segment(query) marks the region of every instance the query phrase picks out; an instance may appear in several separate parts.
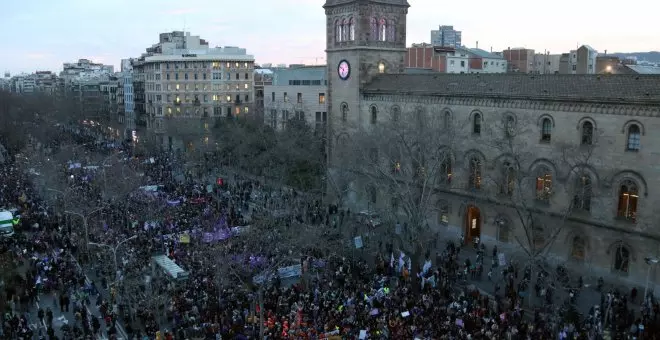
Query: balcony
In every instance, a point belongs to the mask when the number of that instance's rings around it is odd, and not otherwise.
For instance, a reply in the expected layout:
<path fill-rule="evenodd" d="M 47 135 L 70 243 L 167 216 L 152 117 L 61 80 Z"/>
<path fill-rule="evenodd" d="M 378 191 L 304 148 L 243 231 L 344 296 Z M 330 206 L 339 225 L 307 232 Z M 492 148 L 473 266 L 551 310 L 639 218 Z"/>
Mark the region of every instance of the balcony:
<path fill-rule="evenodd" d="M 201 103 L 199 99 L 197 98 L 193 100 L 193 105 L 196 106 L 201 106 Z"/>
<path fill-rule="evenodd" d="M 175 100 L 174 103 L 175 106 L 179 106 L 181 105 L 181 101 L 179 100 Z"/>

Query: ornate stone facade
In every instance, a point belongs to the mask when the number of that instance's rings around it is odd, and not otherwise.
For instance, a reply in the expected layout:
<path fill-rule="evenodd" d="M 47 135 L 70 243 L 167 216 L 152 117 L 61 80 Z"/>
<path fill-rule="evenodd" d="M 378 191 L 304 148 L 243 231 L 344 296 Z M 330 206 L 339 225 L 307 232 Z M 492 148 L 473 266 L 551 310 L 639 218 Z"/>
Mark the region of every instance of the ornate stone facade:
<path fill-rule="evenodd" d="M 452 142 L 451 186 L 437 188 L 435 213 L 427 221 L 445 235 L 465 233 L 469 237 L 479 236 L 484 242 L 515 250 L 517 237 L 524 237 L 527 229 L 520 223 L 515 201 L 505 199 L 501 188 L 485 184 L 478 190 L 470 187 L 473 159 L 478 159 L 480 177 L 499 178 L 508 159 L 517 158 L 530 181 L 526 186 L 514 189 L 523 191 L 530 208 L 548 225 L 562 225 L 548 251 L 551 259 L 579 268 L 588 267 L 591 275 L 600 276 L 614 273 L 629 281 L 645 284 L 649 268 L 643 258 L 660 256 L 660 226 L 655 217 L 655 207 L 660 205 L 660 194 L 653 189 L 660 187 L 660 169 L 655 162 L 660 136 L 652 132 L 660 123 L 660 77 L 644 76 L 617 76 L 441 75 L 403 75 L 403 58 L 405 43 L 405 15 L 408 5 L 406 1 L 329 0 L 325 5 L 328 25 L 329 133 L 334 142 L 330 148 L 331 162 L 343 156 L 332 147 L 340 137 L 368 130 L 375 124 L 388 124 L 394 111 L 421 109 L 430 114 L 448 118 L 461 140 Z M 362 35 L 375 13 L 394 13 L 404 38 L 393 45 L 368 45 L 369 37 Z M 351 47 L 335 43 L 337 18 L 346 16 L 356 18 L 359 39 L 350 42 Z M 509 137 L 503 126 L 510 122 L 518 127 L 518 154 L 494 152 L 492 146 Z M 346 201 L 355 210 L 365 209 L 370 198 L 362 183 L 352 183 L 353 193 Z M 337 62 L 347 59 L 360 70 L 345 81 L 337 76 Z M 376 208 L 391 209 L 387 193 L 378 193 Z M 650 270 L 650 281 L 660 286 L 660 270 Z M 568 151 L 584 156 L 585 161 L 566 161 Z M 577 197 L 575 189 L 588 183 L 589 195 Z M 476 214 L 479 233 L 469 236 Z M 383 71 L 380 63 L 388 64 Z"/>

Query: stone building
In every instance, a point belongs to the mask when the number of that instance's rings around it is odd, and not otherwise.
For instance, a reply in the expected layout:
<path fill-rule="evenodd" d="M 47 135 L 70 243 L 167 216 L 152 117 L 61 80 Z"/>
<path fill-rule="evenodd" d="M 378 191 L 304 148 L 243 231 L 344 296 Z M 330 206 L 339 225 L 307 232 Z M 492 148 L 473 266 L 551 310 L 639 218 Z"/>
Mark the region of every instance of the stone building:
<path fill-rule="evenodd" d="M 553 238 L 546 251 L 548 260 L 577 268 L 589 268 L 589 275 L 602 276 L 614 275 L 643 286 L 648 279 L 658 288 L 660 283 L 659 269 L 648 265 L 644 258 L 657 258 L 660 253 L 660 229 L 654 217 L 654 206 L 660 203 L 660 194 L 652 190 L 660 185 L 660 170 L 653 161 L 660 138 L 651 132 L 660 122 L 660 77 L 635 75 L 419 74 L 403 74 L 408 1 L 404 0 L 327 0 L 324 6 L 327 18 L 328 101 L 328 123 L 330 175 L 336 183 L 341 183 L 342 159 L 358 147 L 359 137 L 400 118 L 408 110 L 423 112 L 425 117 L 441 122 L 442 127 L 456 132 L 446 146 L 450 156 L 442 171 L 448 185 L 433 188 L 433 209 L 424 220 L 442 235 L 463 235 L 468 241 L 478 236 L 487 244 L 514 250 L 520 248 L 516 241 L 525 238 Z M 381 212 L 398 209 L 388 197 L 391 193 L 374 190 L 368 179 L 361 177 L 341 185 L 338 193 L 352 210 L 375 209 Z M 519 188 L 506 179 L 499 183 L 487 183 L 486 178 L 512 178 L 518 172 L 526 177 Z M 496 152 L 494 146 L 500 147 L 513 139 L 517 141 L 515 150 Z M 527 225 L 520 216 L 521 204 L 529 214 L 533 222 Z M 383 160 L 398 165 L 397 159 Z M 512 192 L 518 192 L 518 199 L 512 199 Z M 548 227 L 553 231 L 536 230 Z"/>

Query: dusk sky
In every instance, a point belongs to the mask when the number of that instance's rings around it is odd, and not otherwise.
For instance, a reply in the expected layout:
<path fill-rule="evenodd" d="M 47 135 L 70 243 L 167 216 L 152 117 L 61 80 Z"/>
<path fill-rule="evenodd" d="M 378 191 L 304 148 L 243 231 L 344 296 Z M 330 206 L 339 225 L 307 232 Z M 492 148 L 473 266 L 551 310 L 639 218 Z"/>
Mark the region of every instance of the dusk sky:
<path fill-rule="evenodd" d="M 149 46 L 157 42 L 159 33 L 184 29 L 209 41 L 212 46 L 239 45 L 255 56 L 257 63 L 324 63 L 325 29 L 324 0 L 246 0 L 240 1 L 218 0 L 115 0 L 110 2 L 97 0 L 4 0 L 0 17 L 0 38 L 4 45 L 0 59 L 0 71 L 31 72 L 38 70 L 61 71 L 62 63 L 84 58 L 118 66 L 120 59 L 139 56 Z M 408 15 L 407 44 L 430 41 L 430 31 L 442 23 L 463 31 L 463 44 L 473 48 L 478 40 L 479 47 L 488 50 L 500 51 L 509 47 L 526 47 L 553 53 L 563 53 L 575 48 L 577 44 L 587 44 L 602 52 L 631 52 L 660 50 L 660 24 L 657 19 L 660 8 L 660 1 L 643 0 L 628 4 L 613 0 L 555 0 L 547 3 L 518 0 L 457 2 L 433 0 L 409 0 L 411 7 Z"/>

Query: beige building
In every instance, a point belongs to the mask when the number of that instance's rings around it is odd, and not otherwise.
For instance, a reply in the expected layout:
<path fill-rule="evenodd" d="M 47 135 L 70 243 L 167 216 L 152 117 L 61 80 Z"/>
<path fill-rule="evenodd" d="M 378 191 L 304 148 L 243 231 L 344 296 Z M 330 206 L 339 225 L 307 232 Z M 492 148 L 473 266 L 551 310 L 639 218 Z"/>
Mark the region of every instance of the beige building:
<path fill-rule="evenodd" d="M 534 55 L 534 62 L 533 73 L 540 74 L 559 74 L 561 55 L 562 54 L 538 53 Z"/>
<path fill-rule="evenodd" d="M 144 81 L 144 104 L 147 121 L 147 128 L 157 134 L 157 139 L 167 148 L 174 149 L 191 148 L 209 141 L 209 129 L 218 117 L 229 117 L 249 114 L 253 108 L 254 98 L 253 78 L 254 64 L 254 56 L 247 54 L 245 49 L 230 46 L 210 48 L 207 42 L 197 36 L 192 36 L 188 33 L 174 32 L 161 35 L 161 42 L 153 46 L 134 66 L 134 78 Z M 136 94 L 136 107 L 140 104 Z"/>
<path fill-rule="evenodd" d="M 644 258 L 660 256 L 660 234 L 654 208 L 660 203 L 660 194 L 652 189 L 660 185 L 660 170 L 653 161 L 660 138 L 649 131 L 660 124 L 660 76 L 642 76 L 463 74 L 402 74 L 405 46 L 406 14 L 409 6 L 407 0 L 362 2 L 326 0 L 327 30 L 329 138 L 332 142 L 329 153 L 332 196 L 353 211 L 376 210 L 383 215 L 412 219 L 410 211 L 400 203 L 401 192 L 394 187 L 406 182 L 390 179 L 405 167 L 412 171 L 403 177 L 411 181 L 432 175 L 429 205 L 417 225 L 429 224 L 440 236 L 455 240 L 462 234 L 468 242 L 478 237 L 489 246 L 496 245 L 510 254 L 528 249 L 551 263 L 569 266 L 590 276 L 616 277 L 643 287 L 649 278 L 649 285 L 660 289 L 660 269 L 648 266 Z M 396 159 L 391 152 L 397 146 L 376 139 L 369 142 L 364 139 L 388 124 L 395 128 L 404 118 L 414 114 L 420 133 L 436 126 L 435 145 L 421 152 L 423 162 L 403 153 Z M 358 23 L 353 27 L 348 42 L 336 34 L 336 24 L 345 19 Z M 446 157 L 436 169 L 425 168 L 439 151 Z M 390 22 L 394 25 L 396 34 L 388 34 L 383 41 L 379 32 L 388 32 Z M 392 171 L 373 171 L 373 165 L 391 167 Z M 369 175 L 351 175 L 357 166 Z M 367 146 L 369 154 L 353 155 Z"/>

